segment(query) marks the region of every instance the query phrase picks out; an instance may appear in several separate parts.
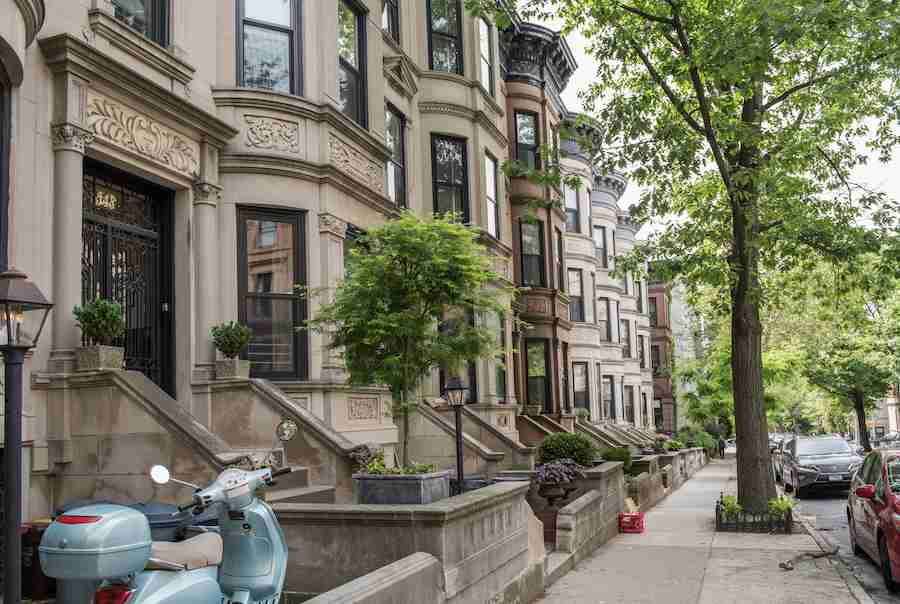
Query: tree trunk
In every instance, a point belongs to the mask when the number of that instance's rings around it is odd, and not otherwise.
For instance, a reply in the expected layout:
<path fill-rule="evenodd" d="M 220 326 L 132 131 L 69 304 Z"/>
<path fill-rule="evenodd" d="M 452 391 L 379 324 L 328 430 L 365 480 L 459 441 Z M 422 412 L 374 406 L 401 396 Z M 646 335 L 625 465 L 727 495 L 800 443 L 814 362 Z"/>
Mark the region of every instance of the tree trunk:
<path fill-rule="evenodd" d="M 871 446 L 867 430 L 866 421 L 866 414 L 864 402 L 864 399 L 861 393 L 857 391 L 853 395 L 854 408 L 857 419 L 857 423 L 859 435 L 859 443 L 866 452 L 871 451 Z"/>

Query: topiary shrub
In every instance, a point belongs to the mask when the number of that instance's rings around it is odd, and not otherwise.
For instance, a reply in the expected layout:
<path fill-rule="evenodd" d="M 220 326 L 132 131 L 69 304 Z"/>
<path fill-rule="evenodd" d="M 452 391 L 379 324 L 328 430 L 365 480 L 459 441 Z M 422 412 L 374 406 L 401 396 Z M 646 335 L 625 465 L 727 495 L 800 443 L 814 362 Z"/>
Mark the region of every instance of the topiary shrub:
<path fill-rule="evenodd" d="M 252 332 L 250 328 L 234 321 L 230 321 L 215 326 L 211 328 L 211 335 L 214 345 L 226 358 L 231 359 L 237 357 L 240 353 L 249 343 L 252 337 Z"/>
<path fill-rule="evenodd" d="M 602 454 L 605 461 L 613 461 L 624 462 L 623 470 L 626 474 L 630 473 L 632 465 L 632 458 L 631 451 L 627 448 L 621 447 L 607 450 Z"/>
<path fill-rule="evenodd" d="M 114 301 L 103 299 L 97 299 L 82 306 L 76 306 L 73 310 L 77 325 L 86 339 L 94 344 L 109 346 L 113 345 L 125 334 L 126 326 L 122 306 Z"/>
<path fill-rule="evenodd" d="M 582 434 L 562 432 L 552 434 L 544 438 L 539 448 L 539 462 L 543 464 L 562 459 L 570 459 L 582 466 L 589 467 L 593 465 L 597 454 L 597 449 L 593 442 Z"/>

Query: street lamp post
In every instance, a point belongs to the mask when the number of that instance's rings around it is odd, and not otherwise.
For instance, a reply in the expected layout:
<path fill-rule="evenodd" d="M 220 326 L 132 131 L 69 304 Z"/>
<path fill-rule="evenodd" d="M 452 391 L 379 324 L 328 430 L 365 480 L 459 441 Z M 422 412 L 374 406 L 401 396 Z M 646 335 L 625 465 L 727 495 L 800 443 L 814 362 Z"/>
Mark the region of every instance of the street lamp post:
<path fill-rule="evenodd" d="M 22 602 L 21 559 L 21 539 L 19 531 L 21 524 L 22 478 L 22 402 L 23 396 L 22 367 L 26 352 L 36 346 L 52 305 L 24 273 L 11 268 L 0 274 L 0 351 L 4 356 L 5 370 L 4 460 L 4 524 L 3 528 L 4 552 L 4 603 Z"/>
<path fill-rule="evenodd" d="M 463 445 L 461 412 L 465 402 L 467 389 L 462 383 L 459 377 L 455 376 L 449 379 L 445 389 L 447 398 L 450 405 L 454 410 L 455 418 L 456 440 L 457 474 L 458 494 L 462 494 L 464 490 Z"/>

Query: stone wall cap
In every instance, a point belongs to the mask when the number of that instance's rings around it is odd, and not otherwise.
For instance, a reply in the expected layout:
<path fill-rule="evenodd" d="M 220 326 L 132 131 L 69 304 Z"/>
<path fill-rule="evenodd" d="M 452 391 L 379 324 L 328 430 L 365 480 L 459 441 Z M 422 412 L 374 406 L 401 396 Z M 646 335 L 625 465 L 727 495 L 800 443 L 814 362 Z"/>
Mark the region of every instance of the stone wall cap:
<path fill-rule="evenodd" d="M 607 461 L 599 465 L 585 470 L 585 474 L 589 477 L 595 475 L 604 475 L 612 473 L 620 469 L 624 472 L 624 463 L 617 461 Z"/>
<path fill-rule="evenodd" d="M 352 475 L 352 479 L 379 480 L 398 480 L 411 481 L 424 479 L 439 478 L 451 475 L 449 470 L 417 474 L 378 474 L 356 473 Z"/>

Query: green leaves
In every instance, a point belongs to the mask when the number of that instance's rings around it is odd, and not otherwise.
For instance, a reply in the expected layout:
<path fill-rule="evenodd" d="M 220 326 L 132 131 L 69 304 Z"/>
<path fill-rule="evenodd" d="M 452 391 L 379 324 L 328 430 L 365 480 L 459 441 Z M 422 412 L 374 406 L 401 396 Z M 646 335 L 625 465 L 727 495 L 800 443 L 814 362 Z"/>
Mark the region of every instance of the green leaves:
<path fill-rule="evenodd" d="M 249 344 L 252 337 L 252 332 L 249 327 L 234 321 L 230 321 L 211 327 L 211 337 L 214 345 L 225 357 L 230 359 L 237 357 L 244 348 Z"/>
<path fill-rule="evenodd" d="M 122 307 L 118 302 L 104 299 L 96 299 L 82 306 L 76 306 L 73 311 L 77 324 L 83 335 L 88 341 L 101 345 L 113 345 L 125 335 L 126 326 Z"/>

